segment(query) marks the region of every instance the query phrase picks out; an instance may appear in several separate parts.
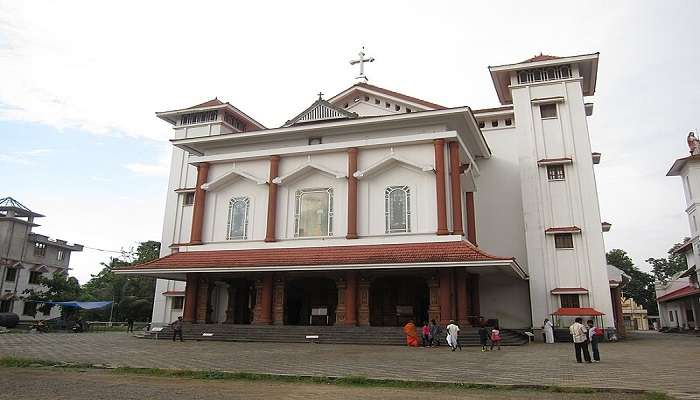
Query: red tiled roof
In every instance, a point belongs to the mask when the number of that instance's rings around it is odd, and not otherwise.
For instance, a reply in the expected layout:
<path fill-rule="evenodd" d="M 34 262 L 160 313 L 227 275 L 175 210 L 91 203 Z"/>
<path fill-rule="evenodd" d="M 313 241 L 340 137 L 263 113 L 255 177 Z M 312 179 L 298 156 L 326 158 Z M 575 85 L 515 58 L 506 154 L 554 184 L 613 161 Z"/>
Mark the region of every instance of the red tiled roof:
<path fill-rule="evenodd" d="M 665 302 L 696 294 L 700 294 L 700 288 L 696 288 L 691 286 L 687 286 L 680 289 L 673 291 L 662 296 L 657 298 L 657 302 Z"/>
<path fill-rule="evenodd" d="M 363 82 L 361 82 L 352 86 L 350 89 L 354 87 L 359 87 L 378 92 L 410 102 L 418 104 L 431 108 L 440 110 L 441 109 L 447 109 L 447 107 L 440 105 L 407 95 Z M 342 93 L 348 90 L 347 89 L 340 93 Z"/>
<path fill-rule="evenodd" d="M 586 289 L 582 288 L 556 288 L 551 291 L 551 294 L 586 294 L 590 292 Z"/>
<path fill-rule="evenodd" d="M 601 316 L 605 314 L 592 308 L 560 308 L 555 312 L 551 315 L 560 316 L 571 316 L 575 317 L 584 316 Z"/>
<path fill-rule="evenodd" d="M 580 228 L 576 226 L 572 226 L 568 227 L 555 227 L 549 228 L 545 230 L 545 233 L 549 234 L 562 233 L 577 233 L 581 232 L 581 228 Z"/>
<path fill-rule="evenodd" d="M 540 54 L 528 59 L 521 62 L 521 63 L 525 63 L 541 61 L 545 61 L 559 59 L 562 57 L 553 56 L 549 55 L 545 55 L 541 53 Z"/>
<path fill-rule="evenodd" d="M 205 251 L 178 252 L 147 263 L 124 268 L 120 270 L 138 270 L 192 268 L 246 268 L 269 267 L 346 265 L 432 263 L 482 261 L 509 261 L 514 259 L 497 257 L 483 252 L 466 241 L 398 244 L 283 248 Z"/>

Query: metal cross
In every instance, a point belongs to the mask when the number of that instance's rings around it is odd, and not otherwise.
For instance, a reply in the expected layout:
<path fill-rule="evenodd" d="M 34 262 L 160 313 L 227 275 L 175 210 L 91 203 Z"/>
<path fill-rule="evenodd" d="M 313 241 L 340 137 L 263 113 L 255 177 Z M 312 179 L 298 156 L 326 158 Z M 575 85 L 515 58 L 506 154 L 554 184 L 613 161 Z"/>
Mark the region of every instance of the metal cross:
<path fill-rule="evenodd" d="M 354 79 L 360 79 L 365 81 L 363 82 L 367 82 L 368 80 L 364 73 L 364 63 L 367 62 L 373 62 L 376 60 L 372 57 L 365 58 L 364 45 L 359 53 L 359 59 L 355 60 L 351 60 L 350 63 L 352 65 L 359 64 L 360 66 L 360 72 L 358 76 Z"/>

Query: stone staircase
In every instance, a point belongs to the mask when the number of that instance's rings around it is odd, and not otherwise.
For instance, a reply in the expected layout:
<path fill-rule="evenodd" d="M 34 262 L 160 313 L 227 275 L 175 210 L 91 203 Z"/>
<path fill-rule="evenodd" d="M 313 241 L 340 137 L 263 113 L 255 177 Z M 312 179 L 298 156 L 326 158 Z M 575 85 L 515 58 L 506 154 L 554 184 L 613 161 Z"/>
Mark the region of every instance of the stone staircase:
<path fill-rule="evenodd" d="M 401 327 L 359 327 L 337 326 L 303 326 L 208 324 L 186 324 L 183 329 L 184 340 L 213 341 L 259 342 L 306 343 L 312 342 L 324 344 L 359 344 L 382 345 L 405 345 L 406 341 Z M 520 332 L 508 330 L 501 330 L 502 338 L 502 345 L 507 346 L 527 344 L 528 338 Z M 479 346 L 478 328 L 462 328 L 460 335 L 460 343 L 464 346 Z M 172 339 L 172 330 L 166 326 L 162 331 L 157 334 L 158 339 Z M 149 339 L 156 339 L 156 332 L 146 332 L 143 337 Z M 442 346 L 446 344 L 444 332 L 439 339 Z M 317 335 L 319 339 L 306 339 L 311 335 Z"/>

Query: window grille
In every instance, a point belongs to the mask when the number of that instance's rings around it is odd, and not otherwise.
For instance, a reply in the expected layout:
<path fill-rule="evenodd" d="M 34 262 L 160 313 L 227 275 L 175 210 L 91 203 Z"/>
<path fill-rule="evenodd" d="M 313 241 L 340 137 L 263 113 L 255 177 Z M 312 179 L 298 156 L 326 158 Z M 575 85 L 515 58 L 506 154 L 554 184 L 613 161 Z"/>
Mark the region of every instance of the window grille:
<path fill-rule="evenodd" d="M 410 207 L 410 188 L 407 186 L 390 186 L 385 189 L 385 232 L 389 233 L 410 232 L 410 220 L 411 216 Z"/>
<path fill-rule="evenodd" d="M 243 240 L 247 239 L 247 235 L 250 201 L 248 197 L 235 197 L 230 200 L 229 207 L 227 229 L 227 240 Z"/>

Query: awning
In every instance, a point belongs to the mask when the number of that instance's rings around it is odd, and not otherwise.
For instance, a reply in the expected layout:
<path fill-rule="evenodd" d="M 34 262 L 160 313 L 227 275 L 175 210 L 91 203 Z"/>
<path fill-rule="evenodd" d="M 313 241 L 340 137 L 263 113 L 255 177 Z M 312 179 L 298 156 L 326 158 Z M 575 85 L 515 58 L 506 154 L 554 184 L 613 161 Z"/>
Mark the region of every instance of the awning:
<path fill-rule="evenodd" d="M 558 316 L 569 316 L 573 317 L 592 316 L 601 316 L 605 314 L 592 308 L 561 308 L 556 311 L 551 315 Z"/>
<path fill-rule="evenodd" d="M 661 303 L 670 301 L 682 298 L 689 296 L 700 294 L 700 288 L 696 288 L 690 285 L 674 291 L 673 291 L 662 296 L 657 298 L 657 302 Z"/>
<path fill-rule="evenodd" d="M 114 302 L 110 301 L 82 302 L 76 301 L 55 302 L 48 301 L 34 301 L 37 303 L 42 303 L 52 305 L 56 305 L 67 308 L 75 308 L 89 310 L 99 309 L 104 308 L 109 306 Z"/>

